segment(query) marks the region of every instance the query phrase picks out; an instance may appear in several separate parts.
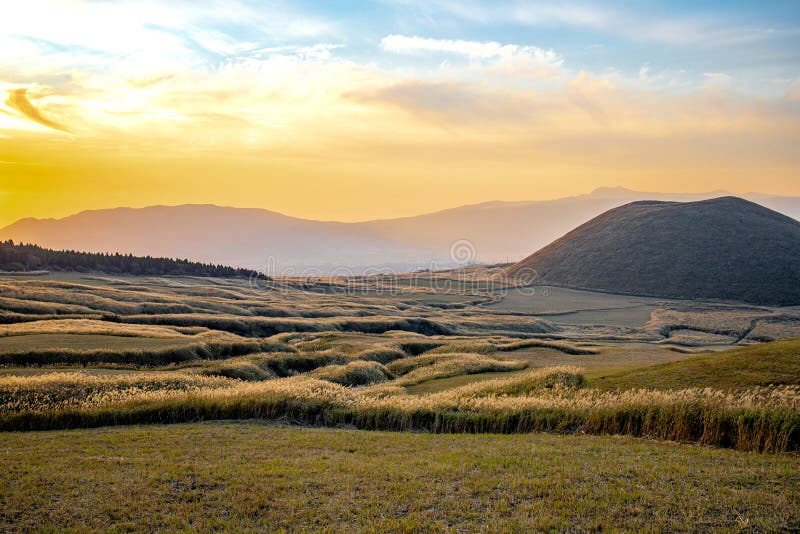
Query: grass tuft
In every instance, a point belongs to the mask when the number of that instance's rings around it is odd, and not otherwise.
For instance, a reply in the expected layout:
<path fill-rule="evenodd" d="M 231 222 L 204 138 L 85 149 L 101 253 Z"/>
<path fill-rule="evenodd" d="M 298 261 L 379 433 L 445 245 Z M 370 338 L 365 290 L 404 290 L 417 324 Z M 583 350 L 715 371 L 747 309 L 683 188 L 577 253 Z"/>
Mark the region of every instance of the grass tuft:
<path fill-rule="evenodd" d="M 348 387 L 359 386 L 363 386 L 385 382 L 393 377 L 391 374 L 384 366 L 377 362 L 371 361 L 355 361 L 344 365 L 335 365 L 323 367 L 309 373 L 309 376 L 325 380 Z"/>

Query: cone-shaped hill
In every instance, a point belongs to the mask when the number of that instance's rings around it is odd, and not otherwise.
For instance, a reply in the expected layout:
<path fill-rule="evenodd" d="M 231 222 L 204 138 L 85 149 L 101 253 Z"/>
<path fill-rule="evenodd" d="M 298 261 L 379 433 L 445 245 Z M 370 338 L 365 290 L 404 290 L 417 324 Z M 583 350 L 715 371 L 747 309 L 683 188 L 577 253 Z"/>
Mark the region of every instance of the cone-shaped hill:
<path fill-rule="evenodd" d="M 534 279 L 534 283 L 626 294 L 671 298 L 732 300 L 768 305 L 800 305 L 800 222 L 754 203 L 735 197 L 723 197 L 710 200 L 684 203 L 647 201 L 635 202 L 610 210 L 582 225 L 508 269 L 507 274 L 518 279 Z"/>

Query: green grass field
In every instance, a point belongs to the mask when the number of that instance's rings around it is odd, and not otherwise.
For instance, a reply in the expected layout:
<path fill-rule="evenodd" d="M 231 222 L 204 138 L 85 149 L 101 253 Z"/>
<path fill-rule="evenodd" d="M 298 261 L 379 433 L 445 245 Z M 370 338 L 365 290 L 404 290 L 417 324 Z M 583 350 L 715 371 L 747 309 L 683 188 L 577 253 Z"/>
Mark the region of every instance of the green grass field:
<path fill-rule="evenodd" d="M 681 361 L 641 367 L 601 377 L 593 382 L 593 386 L 608 389 L 614 388 L 621 389 L 640 388 L 663 389 L 678 389 L 690 387 L 707 387 L 719 389 L 732 389 L 779 384 L 800 384 L 800 344 L 796 341 L 784 341 L 748 347 L 712 354 L 681 359 Z"/>
<path fill-rule="evenodd" d="M 84 531 L 229 530 L 308 530 L 366 532 L 631 530 L 636 531 L 785 531 L 800 527 L 800 470 L 796 456 L 738 453 L 734 451 L 615 437 L 528 435 L 444 435 L 285 427 L 250 422 L 107 428 L 94 430 L 4 434 L 0 459 L 0 530 Z"/>

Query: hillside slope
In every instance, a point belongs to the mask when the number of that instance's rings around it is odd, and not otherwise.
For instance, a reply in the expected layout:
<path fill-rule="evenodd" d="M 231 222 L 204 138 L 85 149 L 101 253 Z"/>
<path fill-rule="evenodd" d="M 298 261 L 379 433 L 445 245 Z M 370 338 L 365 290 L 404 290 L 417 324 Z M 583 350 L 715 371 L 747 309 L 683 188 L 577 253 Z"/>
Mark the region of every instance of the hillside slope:
<path fill-rule="evenodd" d="M 592 382 L 591 386 L 606 389 L 633 389 L 637 388 L 660 389 L 679 389 L 691 387 L 725 389 L 746 388 L 756 386 L 779 385 L 800 385 L 800 338 L 784 341 L 761 344 L 712 354 L 707 354 L 693 358 L 626 371 L 603 377 Z"/>
<path fill-rule="evenodd" d="M 800 222 L 735 196 L 716 199 L 684 203 L 647 201 L 635 202 L 610 210 L 575 229 L 507 270 L 510 276 L 529 278 L 535 274 L 535 282 L 583 289 L 670 298 L 734 300 L 767 305 L 800 305 Z"/>

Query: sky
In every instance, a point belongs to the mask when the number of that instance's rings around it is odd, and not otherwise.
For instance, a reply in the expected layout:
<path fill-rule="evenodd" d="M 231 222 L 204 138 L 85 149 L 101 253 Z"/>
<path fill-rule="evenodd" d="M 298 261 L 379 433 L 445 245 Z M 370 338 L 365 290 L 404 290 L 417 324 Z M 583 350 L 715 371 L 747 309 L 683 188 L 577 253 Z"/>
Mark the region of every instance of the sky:
<path fill-rule="evenodd" d="M 558 1 L 384 0 L 372 2 L 322 1 L 156 1 L 2 0 L 0 8 L 0 226 L 23 217 L 62 217 L 85 209 L 194 203 L 266 208 L 302 218 L 349 221 L 405 216 L 490 200 L 538 200 L 582 194 L 601 186 L 621 186 L 643 191 L 700 192 L 718 190 L 800 196 L 800 1 Z"/>

